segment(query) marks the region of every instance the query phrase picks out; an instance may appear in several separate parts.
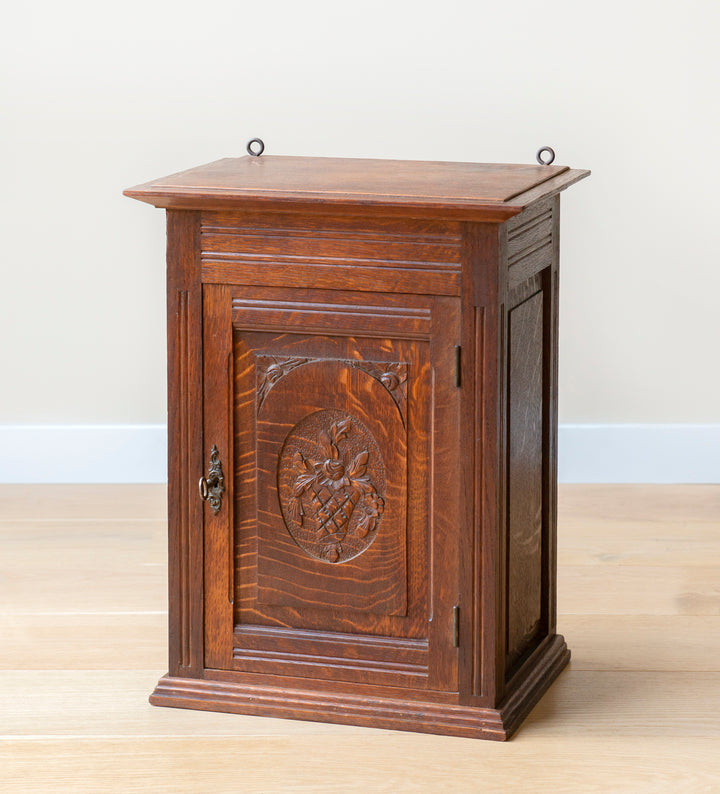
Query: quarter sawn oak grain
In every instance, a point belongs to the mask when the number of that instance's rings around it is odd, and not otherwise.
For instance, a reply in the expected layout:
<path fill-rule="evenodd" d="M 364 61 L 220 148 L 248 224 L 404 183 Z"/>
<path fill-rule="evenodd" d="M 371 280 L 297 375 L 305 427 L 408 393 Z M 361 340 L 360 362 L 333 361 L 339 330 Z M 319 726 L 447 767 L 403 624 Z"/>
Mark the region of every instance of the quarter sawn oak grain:
<path fill-rule="evenodd" d="M 218 161 L 126 191 L 127 195 L 168 209 L 170 668 L 150 700 L 159 705 L 305 719 L 492 739 L 508 738 L 570 659 L 564 639 L 555 632 L 558 193 L 589 173 L 558 166 L 356 160 L 262 156 Z M 223 465 L 225 491 L 220 509 L 203 506 L 196 483 L 206 472 L 212 448 L 214 465 Z"/>

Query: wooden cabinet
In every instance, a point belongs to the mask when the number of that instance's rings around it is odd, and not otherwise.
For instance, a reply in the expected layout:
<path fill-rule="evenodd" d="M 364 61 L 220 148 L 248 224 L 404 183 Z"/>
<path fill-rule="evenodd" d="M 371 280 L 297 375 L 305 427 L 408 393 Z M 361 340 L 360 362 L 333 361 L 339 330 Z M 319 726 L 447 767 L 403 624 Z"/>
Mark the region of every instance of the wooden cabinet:
<path fill-rule="evenodd" d="M 501 739 L 510 735 L 570 658 L 563 639 L 555 633 L 555 546 L 558 193 L 589 173 L 562 167 L 264 157 L 223 160 L 125 191 L 127 195 L 168 209 L 169 489 L 170 668 L 150 699 L 155 704 Z"/>

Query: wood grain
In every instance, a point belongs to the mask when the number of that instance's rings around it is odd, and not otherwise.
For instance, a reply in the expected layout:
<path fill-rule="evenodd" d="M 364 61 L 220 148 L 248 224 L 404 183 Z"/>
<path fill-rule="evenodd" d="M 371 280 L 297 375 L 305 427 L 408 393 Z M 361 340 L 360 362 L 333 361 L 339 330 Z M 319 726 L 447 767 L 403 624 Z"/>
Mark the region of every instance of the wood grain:
<path fill-rule="evenodd" d="M 44 794 L 48 792 L 174 792 L 178 794 L 256 792 L 272 794 L 291 791 L 337 794 L 340 783 L 342 792 L 431 792 L 438 791 L 475 792 L 481 779 L 483 791 L 525 794 L 530 779 L 534 791 L 543 794 L 575 794 L 579 791 L 601 794 L 676 794 L 680 792 L 714 792 L 720 773 L 716 739 L 699 737 L 637 737 L 629 744 L 626 737 L 575 736 L 571 742 L 537 736 L 531 741 L 516 740 L 509 746 L 463 739 L 375 731 L 362 735 L 363 760 L 349 777 L 343 755 L 318 751 L 317 737 L 272 735 L 206 738 L 134 738 L 22 741 L 8 740 L 0 748 L 0 761 L 8 791 Z M 339 725 L 337 731 L 354 729 Z M 37 763 L 41 748 L 43 763 Z"/>
<path fill-rule="evenodd" d="M 81 520 L 102 518 L 103 522 L 132 519 L 145 520 L 155 519 L 167 520 L 167 487 L 163 485 L 88 485 L 42 484 L 42 499 L 38 499 L 38 486 L 34 484 L 15 484 L 11 486 L 0 484 L 0 523 L 46 520 L 56 521 Z"/>
<path fill-rule="evenodd" d="M 240 465 L 235 464 L 244 457 L 235 450 L 235 416 L 233 410 L 235 376 L 237 371 L 233 350 L 231 314 L 231 290 L 228 286 L 216 285 L 211 288 L 203 288 L 203 332 L 204 338 L 203 425 L 206 455 L 214 444 L 218 449 L 225 471 L 226 491 L 221 509 L 217 512 L 207 507 L 204 512 L 203 581 L 192 596 L 203 604 L 204 654 L 204 667 L 228 669 L 232 662 L 232 649 L 229 640 L 234 625 L 235 567 L 233 541 L 240 493 L 236 487 Z M 242 466 L 255 465 L 245 457 Z"/>
<path fill-rule="evenodd" d="M 104 588 L 103 564 L 91 569 L 92 559 L 132 567 L 165 555 L 164 525 L 153 517 L 165 510 L 163 486 L 0 486 L 0 502 L 13 532 L 3 536 L 1 589 L 4 594 L 9 570 L 58 592 L 53 580 L 65 580 L 66 602 L 45 601 L 45 613 L 29 614 L 23 599 L 5 598 L 0 609 L 0 723 L 0 783 L 9 792 L 246 791 L 337 791 L 341 779 L 343 791 L 476 791 L 480 779 L 484 790 L 526 792 L 529 779 L 536 792 L 715 792 L 720 781 L 720 666 L 720 615 L 629 614 L 625 603 L 643 589 L 671 608 L 688 586 L 700 592 L 704 576 L 717 578 L 719 546 L 719 486 L 560 486 L 560 547 L 580 556 L 577 573 L 561 585 L 571 607 L 583 573 L 599 580 L 596 596 L 607 611 L 582 614 L 559 613 L 559 628 L 573 641 L 573 663 L 536 707 L 510 745 L 341 725 L 150 707 L 146 696 L 165 666 L 164 615 L 115 615 L 99 604 L 92 614 L 62 615 L 67 603 L 87 603 Z M 582 554 L 583 543 L 599 542 L 601 548 L 622 549 L 626 536 L 638 559 Z M 165 566 L 152 565 L 156 583 L 138 591 L 146 609 L 158 606 L 151 596 L 165 590 Z M 336 748 L 350 747 L 362 760 L 347 777 L 347 757 Z M 680 566 L 674 559 L 686 536 L 690 538 Z M 64 540 L 68 551 L 55 567 L 47 561 L 61 551 Z M 37 653 L 41 645 L 53 653 Z"/>
<path fill-rule="evenodd" d="M 720 566 L 720 551 L 717 544 L 717 538 L 720 531 L 720 521 L 679 522 L 668 530 L 652 521 L 607 520 L 604 524 L 594 521 L 592 526 L 562 525 L 559 549 L 560 565 L 636 566 L 675 567 Z M 605 531 L 607 526 L 612 526 L 613 532 Z"/>
<path fill-rule="evenodd" d="M 379 725 L 506 739 L 570 658 L 565 643 L 555 632 L 556 341 L 557 191 L 585 175 L 564 167 L 270 157 L 220 160 L 128 191 L 127 195 L 171 208 L 168 225 L 170 460 L 170 677 L 159 682 L 153 704 L 277 714 L 284 704 L 276 689 L 295 677 L 327 681 L 327 697 L 312 689 L 287 700 L 286 716 L 369 720 L 355 693 L 334 686 L 340 682 L 396 687 L 407 677 L 408 703 L 388 692 L 372 701 Z M 302 649 L 244 648 L 238 626 L 356 634 L 356 645 L 301 642 Z M 224 457 L 230 489 L 224 512 L 218 500 L 202 512 L 190 496 L 190 476 L 202 447 L 211 447 L 216 468 Z M 427 666 L 363 658 L 365 637 L 427 641 Z M 427 703 L 424 715 L 414 698 L 420 688 L 457 693 L 462 705 Z M 396 379 L 400 367 L 410 382 L 400 414 L 382 378 Z M 396 348 L 414 341 L 428 345 L 429 370 L 418 369 L 419 354 L 397 356 Z M 412 476 L 427 484 L 416 496 L 427 503 L 427 525 L 410 506 Z M 497 327 L 482 331 L 481 364 L 474 325 L 479 315 Z M 345 336 L 351 353 L 339 360 L 329 354 Z M 376 377 L 366 367 L 383 362 L 397 369 Z M 491 388 L 474 392 L 479 365 Z M 426 280 L 444 273 L 451 277 L 445 290 Z M 238 675 L 277 676 L 262 686 Z M 386 271 L 380 285 L 369 284 L 370 270 Z M 415 414 L 428 418 L 417 428 L 407 419 Z M 467 437 L 482 438 L 482 445 L 467 449 Z M 463 341 L 470 367 L 463 378 Z M 351 202 L 352 208 L 342 220 L 336 213 Z M 214 685 L 198 683 L 212 670 Z M 202 301 L 202 345 L 197 321 Z"/>
<path fill-rule="evenodd" d="M 566 614 L 693 615 L 720 615 L 720 579 L 717 567 L 699 564 L 691 567 L 677 566 L 614 566 L 610 569 L 598 566 L 573 565 L 560 567 L 558 578 L 558 610 Z"/>
<path fill-rule="evenodd" d="M 99 612 L 71 614 L 0 614 L 0 669 L 118 669 L 118 648 L 124 649 L 121 658 L 124 668 L 130 670 L 162 669 L 167 661 L 167 616 L 163 613 L 139 613 L 115 614 Z M 616 615 L 566 615 L 562 617 L 559 630 L 573 641 L 573 670 L 720 672 L 720 616 Z M 426 667 L 427 650 L 412 651 L 407 657 Z M 36 650 L 39 642 L 47 649 L 48 655 L 37 655 Z M 382 659 L 387 655 L 381 647 L 376 653 Z M 674 637 L 674 642 L 667 642 L 667 636 Z"/>
<path fill-rule="evenodd" d="M 172 398 L 168 402 L 168 561 L 169 647 L 170 669 L 186 674 L 201 671 L 204 661 L 202 620 L 203 604 L 194 594 L 202 588 L 203 563 L 202 504 L 197 497 L 196 484 L 206 465 L 202 439 L 202 386 L 203 380 L 202 319 L 202 296 L 199 276 L 200 260 L 198 249 L 200 218 L 197 212 L 170 212 L 167 217 L 167 329 L 168 351 L 167 388 Z"/>
<path fill-rule="evenodd" d="M 507 235 L 507 255 L 508 281 L 510 290 L 545 268 L 552 265 L 557 256 L 553 249 L 554 240 L 557 236 L 556 216 L 559 206 L 554 198 L 548 198 L 533 205 L 520 214 L 509 220 L 506 225 Z"/>
<path fill-rule="evenodd" d="M 326 289 L 344 289 L 347 285 L 347 267 L 352 267 L 352 289 L 373 292 L 395 292 L 459 295 L 461 236 L 459 223 L 406 219 L 402 221 L 379 218 L 369 225 L 356 217 L 318 217 L 286 213 L 275 215 L 247 213 L 205 213 L 202 228 L 202 277 L 205 282 L 304 288 L 309 284 Z"/>
<path fill-rule="evenodd" d="M 431 199 L 471 198 L 480 201 L 502 202 L 568 170 L 568 166 L 513 165 L 474 163 L 404 161 L 373 159 L 295 157 L 266 155 L 262 157 L 227 158 L 157 180 L 151 185 L 186 190 L 212 189 L 244 194 L 269 194 L 292 195 L 296 193 L 327 196 L 344 195 Z M 133 195 L 140 190 L 135 188 L 127 193 Z"/>
<path fill-rule="evenodd" d="M 253 299 L 237 297 L 233 301 L 233 326 L 239 329 L 277 331 L 291 330 L 296 333 L 311 332 L 346 336 L 383 337 L 390 333 L 408 338 L 429 338 L 431 318 L 429 308 L 401 307 L 385 304 L 377 296 L 372 303 L 346 305 L 340 302 L 343 297 L 335 293 L 335 302 L 301 300 L 299 295 L 292 300 L 286 300 L 279 295 L 273 300 Z"/>
<path fill-rule="evenodd" d="M 535 201 L 560 190 L 589 175 L 589 171 L 571 170 L 566 166 L 405 161 L 337 158 L 288 157 L 264 155 L 260 157 L 227 158 L 125 190 L 125 195 L 160 207 L 211 210 L 281 211 L 300 210 L 307 214 L 319 212 L 347 215 L 381 214 L 386 218 L 402 215 L 412 217 L 447 218 L 501 222 L 515 215 Z"/>
<path fill-rule="evenodd" d="M 557 166 L 266 157 L 221 160 L 125 192 L 130 196 L 168 208 L 169 585 L 170 669 L 150 698 L 153 704 L 368 724 L 487 738 L 507 739 L 570 659 L 564 639 L 555 633 L 555 544 L 558 201 L 554 194 L 588 174 Z M 209 449 L 213 479 L 226 491 L 202 508 L 191 483 L 204 470 Z M 278 647 L 273 631 L 295 631 L 292 647 Z M 420 662 L 408 659 L 408 641 L 424 643 Z M 372 656 L 380 642 L 392 658 Z M 402 399 L 391 393 L 403 375 Z M 207 482 L 201 478 L 201 495 L 208 502 Z"/>
<path fill-rule="evenodd" d="M 252 735 L 263 736 L 331 735 L 346 741 L 375 734 L 378 729 L 353 725 L 342 728 L 319 722 L 286 721 L 181 709 L 152 709 L 147 703 L 147 692 L 157 671 L 108 671 L 39 670 L 31 671 L 0 671 L 3 693 L 1 738 L 41 737 L 74 738 L 147 736 L 187 737 Z M 569 671 L 564 672 L 533 712 L 517 738 L 531 743 L 540 738 L 568 742 L 576 733 L 602 738 L 623 736 L 629 742 L 635 737 L 704 737 L 719 740 L 720 673 L 624 671 Z"/>
<path fill-rule="evenodd" d="M 202 277 L 204 283 L 219 283 L 239 285 L 288 287 L 301 288 L 310 283 L 319 288 L 336 289 L 346 285 L 336 265 L 324 263 L 293 263 L 277 261 L 270 267 L 258 268 L 256 264 L 214 259 L 208 259 L 203 266 Z M 459 275 L 454 272 L 398 267 L 397 263 L 393 268 L 355 264 L 353 272 L 353 289 L 366 292 L 388 292 L 394 289 L 409 294 L 460 295 Z"/>
<path fill-rule="evenodd" d="M 86 614 L 158 611 L 167 610 L 167 592 L 164 578 L 167 568 L 163 546 L 166 542 L 166 523 L 159 521 L 128 521 L 123 519 L 106 522 L 95 520 L 74 520 L 30 522 L 26 507 L 24 522 L 0 522 L 0 544 L 4 551 L 0 559 L 0 611 L 39 615 L 57 612 Z M 106 558 L 106 550 L 114 543 L 118 544 L 116 552 Z M 128 507 L 120 502 L 117 507 L 118 513 L 124 514 Z"/>
<path fill-rule="evenodd" d="M 506 559 L 506 678 L 510 677 L 521 657 L 537 644 L 538 638 L 547 634 L 547 614 L 543 614 L 543 552 L 547 550 L 543 535 L 543 392 L 544 347 L 543 294 L 538 292 L 508 313 L 509 354 L 508 463 L 508 525 Z"/>
<path fill-rule="evenodd" d="M 0 680 L 4 693 L 2 708 L 2 738 L 77 738 L 139 736 L 172 737 L 235 736 L 239 735 L 264 736 L 332 735 L 345 742 L 387 732 L 356 726 L 339 727 L 318 722 L 285 721 L 259 717 L 232 716 L 181 709 L 152 709 L 145 698 L 157 671 L 1 671 Z M 630 744 L 639 737 L 702 737 L 720 740 L 719 700 L 720 673 L 631 672 L 579 671 L 567 670 L 534 710 L 517 738 L 527 742 L 554 739 L 559 745 L 568 744 L 579 733 L 608 741 L 610 737 L 622 737 Z"/>
<path fill-rule="evenodd" d="M 63 613 L 58 611 L 35 614 L 9 612 L 0 614 L 0 670 L 36 669 L 117 670 L 120 663 L 127 670 L 165 669 L 167 662 L 167 637 L 168 623 L 166 609 L 155 612 L 128 612 L 120 614 L 100 611 L 93 612 Z M 164 566 L 153 574 L 161 584 L 166 576 Z"/>
<path fill-rule="evenodd" d="M 560 629 L 573 639 L 573 670 L 692 672 L 720 672 L 720 615 L 709 616 L 705 615 L 574 615 L 564 614 L 560 622 Z"/>
<path fill-rule="evenodd" d="M 585 484 L 581 485 L 563 485 L 560 494 L 563 526 L 584 537 L 610 525 L 609 538 L 624 534 L 616 522 L 639 522 L 659 533 L 665 533 L 671 538 L 684 537 L 684 528 L 706 522 L 720 529 L 720 489 L 715 485 L 666 485 L 662 486 L 635 484 Z"/>
<path fill-rule="evenodd" d="M 236 503 L 237 529 L 237 625 L 270 625 L 339 632 L 358 631 L 355 651 L 339 641 L 334 648 L 325 641 L 313 650 L 308 636 L 297 654 L 280 656 L 274 647 L 242 649 L 243 631 L 237 631 L 234 670 L 272 670 L 288 676 L 291 663 L 300 674 L 317 676 L 323 657 L 336 665 L 339 679 L 348 680 L 350 657 L 358 659 L 355 675 L 367 680 L 373 657 L 364 655 L 364 635 L 372 643 L 379 637 L 428 638 L 427 592 L 433 581 L 424 574 L 428 537 L 428 447 L 432 430 L 429 415 L 430 361 L 427 341 L 408 339 L 421 331 L 429 337 L 433 322 L 440 338 L 451 329 L 452 308 L 425 298 L 388 296 L 375 305 L 372 334 L 368 335 L 352 313 L 342 310 L 338 295 L 306 291 L 305 301 L 314 301 L 314 318 L 324 309 L 329 318 L 312 333 L 304 333 L 305 321 L 298 310 L 308 304 L 285 300 L 282 291 L 245 289 L 232 300 L 235 334 L 236 451 L 240 481 Z M 349 411 L 371 430 L 385 469 L 384 507 L 377 538 L 368 551 L 339 567 L 311 561 L 286 531 L 275 493 L 278 454 L 292 427 L 305 416 L 317 416 L 317 409 Z M 385 570 L 388 582 L 367 591 L 392 596 L 397 603 L 384 619 L 378 604 L 363 604 L 362 577 L 376 577 Z M 410 669 L 399 642 L 395 673 L 377 668 L 374 678 L 395 685 L 398 675 L 428 678 L 427 655 L 421 669 Z M 281 367 L 288 354 L 295 364 L 286 371 L 277 368 L 274 383 L 256 408 L 257 365 Z M 247 315 L 259 309 L 279 316 L 283 334 L 244 331 L 246 325 L 259 325 Z M 445 606 L 446 620 L 431 627 L 445 642 L 452 608 Z M 446 548 L 453 529 L 431 535 L 440 548 Z M 400 372 L 407 380 L 400 397 L 389 387 Z M 442 391 L 451 411 L 455 396 L 451 384 Z M 409 466 L 401 442 L 407 431 Z M 221 590 L 221 586 L 208 576 L 206 587 Z M 260 489 L 255 483 L 256 443 Z M 436 664 L 435 679 L 439 686 L 441 666 Z M 324 582 L 324 572 L 337 578 Z M 404 510 L 412 514 L 406 526 Z M 378 337 L 382 331 L 397 338 Z M 218 385 L 218 395 L 229 387 Z M 207 612 L 212 622 L 215 606 Z M 332 336 L 321 332 L 332 327 Z M 361 303 L 355 311 L 366 311 Z"/>
<path fill-rule="evenodd" d="M 202 227 L 202 255 L 204 259 L 216 254 L 237 258 L 273 262 L 280 258 L 326 260 L 352 264 L 376 261 L 379 267 L 397 264 L 412 267 L 459 269 L 461 237 L 459 223 L 409 221 L 402 223 L 390 220 L 376 222 L 370 226 L 360 224 L 357 218 L 338 219 L 332 218 L 323 223 L 318 219 L 306 219 L 297 215 L 270 216 L 250 213 L 206 213 Z"/>
<path fill-rule="evenodd" d="M 455 697 L 410 697 L 417 694 L 402 686 L 394 691 L 387 687 L 377 695 L 373 688 L 355 687 L 353 693 L 333 677 L 322 686 L 322 680 L 297 683 L 291 679 L 279 679 L 275 676 L 235 676 L 223 671 L 208 671 L 204 679 L 167 676 L 161 678 L 150 700 L 152 704 L 181 708 L 219 711 L 358 725 L 498 740 L 508 739 L 568 662 L 569 654 L 562 638 L 554 637 L 541 645 L 532 659 L 515 678 L 513 689 L 500 708 L 478 708 L 457 703 Z"/>
<path fill-rule="evenodd" d="M 258 414 L 258 479 L 259 517 L 258 602 L 341 612 L 348 609 L 391 615 L 407 615 L 406 534 L 406 433 L 396 404 L 382 383 L 364 371 L 345 362 L 323 359 L 297 367 L 274 386 Z M 364 482 L 350 480 L 348 473 L 357 460 L 363 460 Z M 373 516 L 372 528 L 360 536 L 362 516 Z M 348 484 L 336 489 L 331 476 L 348 477 Z M 298 484 L 312 477 L 305 492 L 294 497 Z M 294 498 L 299 515 L 294 519 L 289 512 Z M 322 443 L 323 434 L 327 441 L 337 437 L 337 443 Z M 322 467 L 316 477 L 314 463 Z M 318 524 L 324 536 L 318 539 Z M 372 490 L 364 495 L 361 486 Z"/>

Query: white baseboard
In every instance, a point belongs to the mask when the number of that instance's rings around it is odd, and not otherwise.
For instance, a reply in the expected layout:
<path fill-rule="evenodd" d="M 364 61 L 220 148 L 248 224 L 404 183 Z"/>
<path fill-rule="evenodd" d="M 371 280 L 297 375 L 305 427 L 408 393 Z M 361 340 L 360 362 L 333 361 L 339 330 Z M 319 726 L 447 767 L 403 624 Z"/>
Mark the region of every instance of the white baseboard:
<path fill-rule="evenodd" d="M 0 425 L 0 483 L 161 483 L 167 481 L 167 431 L 164 425 Z"/>
<path fill-rule="evenodd" d="M 559 482 L 564 483 L 720 483 L 720 424 L 561 424 L 559 428 Z"/>
<path fill-rule="evenodd" d="M 161 483 L 167 480 L 166 451 L 167 435 L 165 425 L 0 425 L 0 483 Z M 559 427 L 559 480 L 563 483 L 720 483 L 720 424 L 636 424 L 590 425 L 566 424 Z"/>

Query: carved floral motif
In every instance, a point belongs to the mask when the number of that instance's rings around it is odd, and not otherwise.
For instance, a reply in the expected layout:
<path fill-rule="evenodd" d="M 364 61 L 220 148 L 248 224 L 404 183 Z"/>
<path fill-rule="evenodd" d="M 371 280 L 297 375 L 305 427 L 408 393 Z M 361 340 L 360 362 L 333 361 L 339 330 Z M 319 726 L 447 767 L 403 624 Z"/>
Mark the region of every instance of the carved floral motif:
<path fill-rule="evenodd" d="M 313 557 L 332 563 L 343 562 L 365 551 L 373 541 L 384 509 L 384 500 L 380 493 L 384 488 L 384 469 L 376 443 L 367 429 L 358 419 L 336 410 L 323 410 L 306 417 L 289 434 L 279 460 L 279 495 L 284 519 L 289 532 L 298 545 Z"/>
<path fill-rule="evenodd" d="M 383 384 L 393 398 L 399 409 L 404 423 L 406 422 L 407 385 L 408 365 L 402 362 L 377 362 L 353 359 L 338 361 L 364 371 Z M 273 386 L 286 375 L 297 367 L 307 363 L 312 363 L 321 360 L 304 357 L 285 357 L 262 355 L 256 355 L 257 377 L 257 406 L 259 410 Z"/>
<path fill-rule="evenodd" d="M 354 360 L 349 363 L 367 373 L 383 384 L 393 398 L 399 409 L 404 423 L 406 422 L 407 384 L 408 370 L 408 364 L 399 362 L 377 362 L 358 360 Z"/>
<path fill-rule="evenodd" d="M 261 407 L 271 388 L 283 377 L 298 366 L 311 361 L 309 358 L 295 357 L 257 356 L 258 382 L 257 390 L 258 400 L 258 409 Z"/>

